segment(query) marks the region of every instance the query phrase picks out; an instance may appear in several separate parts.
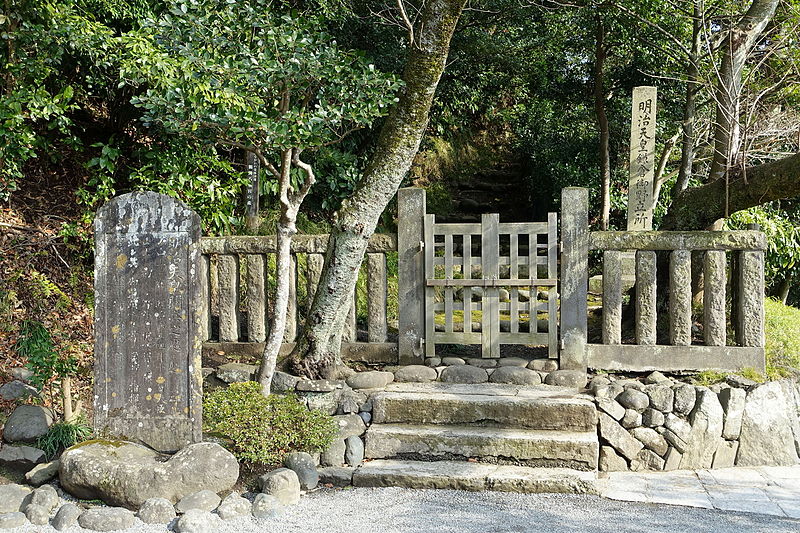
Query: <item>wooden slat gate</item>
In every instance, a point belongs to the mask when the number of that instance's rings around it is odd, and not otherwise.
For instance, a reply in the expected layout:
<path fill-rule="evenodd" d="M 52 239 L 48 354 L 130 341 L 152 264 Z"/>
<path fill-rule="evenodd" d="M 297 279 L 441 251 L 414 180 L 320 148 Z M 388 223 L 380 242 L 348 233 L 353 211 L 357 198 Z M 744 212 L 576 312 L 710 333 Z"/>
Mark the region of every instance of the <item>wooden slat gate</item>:
<path fill-rule="evenodd" d="M 558 357 L 557 324 L 557 213 L 548 213 L 548 222 L 532 223 L 499 223 L 499 214 L 484 214 L 480 223 L 436 223 L 434 215 L 426 214 L 424 222 L 425 302 L 425 353 L 429 358 L 435 355 L 435 344 L 481 344 L 483 358 L 499 358 L 501 344 L 546 345 L 551 358 Z"/>

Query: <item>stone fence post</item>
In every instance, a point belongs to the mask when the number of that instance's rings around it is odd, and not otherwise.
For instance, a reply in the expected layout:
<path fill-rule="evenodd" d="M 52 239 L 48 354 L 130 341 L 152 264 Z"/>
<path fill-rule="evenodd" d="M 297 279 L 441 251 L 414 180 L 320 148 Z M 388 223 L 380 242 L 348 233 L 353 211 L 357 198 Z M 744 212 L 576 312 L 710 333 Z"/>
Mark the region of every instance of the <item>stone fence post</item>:
<path fill-rule="evenodd" d="M 560 291 L 561 302 L 560 313 L 560 368 L 587 371 L 587 359 L 586 348 L 588 331 L 587 316 L 588 270 L 588 246 L 589 242 L 588 221 L 588 189 L 571 187 L 562 189 L 561 216 L 561 241 L 562 245 Z"/>
<path fill-rule="evenodd" d="M 135 192 L 117 197 L 98 210 L 95 222 L 95 344 L 94 399 L 95 427 L 99 435 L 137 441 L 163 452 L 174 451 L 202 439 L 202 397 L 201 351 L 204 329 L 201 323 L 205 316 L 206 284 L 199 279 L 204 271 L 198 247 L 201 231 L 199 216 L 178 200 L 152 192 Z"/>
<path fill-rule="evenodd" d="M 403 188 L 398 191 L 398 290 L 399 364 L 404 365 L 424 363 L 424 348 L 423 343 L 425 327 L 425 311 L 424 306 L 425 286 L 424 253 L 422 245 L 424 241 L 423 223 L 426 210 L 426 196 L 424 188 Z"/>

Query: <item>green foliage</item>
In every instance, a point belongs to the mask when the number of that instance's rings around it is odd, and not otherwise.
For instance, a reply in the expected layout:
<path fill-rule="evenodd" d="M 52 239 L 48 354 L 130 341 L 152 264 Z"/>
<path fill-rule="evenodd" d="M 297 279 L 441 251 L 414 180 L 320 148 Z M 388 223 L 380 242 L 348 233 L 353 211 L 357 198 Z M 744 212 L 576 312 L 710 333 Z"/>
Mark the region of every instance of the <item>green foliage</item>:
<path fill-rule="evenodd" d="M 59 453 L 65 449 L 91 438 L 93 433 L 92 429 L 84 418 L 79 418 L 78 420 L 67 422 L 59 422 L 55 423 L 49 428 L 47 433 L 37 439 L 37 447 L 45 452 L 46 457 L 51 460 Z"/>
<path fill-rule="evenodd" d="M 752 367 L 745 367 L 738 370 L 737 374 L 745 378 L 753 381 L 759 383 L 763 383 L 766 381 L 766 377 L 761 373 Z"/>
<path fill-rule="evenodd" d="M 771 380 L 789 375 L 788 368 L 800 369 L 800 309 L 782 304 L 779 300 L 768 298 L 765 302 L 766 360 L 767 358 L 767 373 Z"/>
<path fill-rule="evenodd" d="M 320 411 L 307 409 L 294 395 L 264 397 L 261 393 L 259 384 L 255 382 L 232 383 L 229 388 L 216 390 L 206 395 L 203 406 L 204 412 L 203 419 L 205 431 L 225 439 L 229 444 L 231 451 L 242 461 L 267 465 L 281 465 L 284 455 L 294 451 L 319 452 L 324 450 L 332 441 L 338 429 L 333 418 Z"/>
<path fill-rule="evenodd" d="M 33 372 L 30 382 L 41 391 L 44 386 L 54 379 L 74 375 L 77 371 L 77 361 L 73 356 L 63 357 L 58 353 L 52 337 L 42 323 L 30 320 L 22 322 L 16 347 L 18 354 L 22 357 L 27 359 L 27 368 Z"/>
<path fill-rule="evenodd" d="M 715 384 L 720 383 L 725 381 L 726 374 L 721 372 L 710 370 L 706 370 L 701 372 L 692 377 L 693 383 L 700 386 L 710 386 Z"/>

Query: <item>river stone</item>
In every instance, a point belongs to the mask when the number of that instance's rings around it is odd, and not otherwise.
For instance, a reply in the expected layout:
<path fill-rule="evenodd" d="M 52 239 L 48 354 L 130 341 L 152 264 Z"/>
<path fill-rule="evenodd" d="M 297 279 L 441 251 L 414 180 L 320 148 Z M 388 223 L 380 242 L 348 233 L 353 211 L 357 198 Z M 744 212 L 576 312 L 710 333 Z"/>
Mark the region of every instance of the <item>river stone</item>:
<path fill-rule="evenodd" d="M 674 391 L 667 385 L 656 384 L 646 386 L 644 393 L 649 397 L 649 406 L 663 412 L 672 412 L 674 404 Z"/>
<path fill-rule="evenodd" d="M 296 473 L 302 490 L 310 490 L 314 488 L 318 485 L 319 479 L 315 462 L 311 455 L 305 452 L 294 452 L 287 455 L 284 460 L 284 466 L 292 470 Z"/>
<path fill-rule="evenodd" d="M 222 502 L 217 509 L 217 514 L 224 520 L 228 520 L 236 518 L 240 516 L 249 516 L 251 513 L 252 505 L 249 500 L 236 493 L 230 493 Z"/>
<path fill-rule="evenodd" d="M 539 371 L 547 373 L 551 373 L 558 370 L 558 362 L 554 359 L 534 359 L 529 362 L 527 367 L 532 370 Z"/>
<path fill-rule="evenodd" d="M 598 413 L 599 417 L 600 435 L 605 440 L 618 452 L 630 460 L 634 459 L 638 453 L 644 446 L 643 444 L 633 437 L 621 426 L 609 416 L 604 413 Z"/>
<path fill-rule="evenodd" d="M 337 389 L 341 389 L 343 385 L 342 381 L 324 379 L 318 380 L 300 379 L 296 385 L 296 390 L 300 392 L 331 392 Z"/>
<path fill-rule="evenodd" d="M 789 417 L 794 399 L 787 398 L 780 382 L 771 382 L 751 388 L 747 394 L 742 419 L 739 447 L 736 462 L 736 466 L 752 466 L 763 465 L 772 466 L 797 464 L 798 456 L 792 431 L 792 422 Z"/>
<path fill-rule="evenodd" d="M 469 358 L 465 360 L 468 366 L 469 365 L 485 369 L 490 368 L 495 368 L 497 365 L 497 360 L 489 358 Z"/>
<path fill-rule="evenodd" d="M 0 447 L 0 464 L 8 465 L 20 469 L 29 470 L 37 464 L 41 463 L 45 460 L 45 455 L 43 451 L 37 448 L 21 445 L 7 445 Z"/>
<path fill-rule="evenodd" d="M 270 518 L 277 515 L 281 506 L 281 502 L 274 496 L 268 494 L 260 493 L 256 495 L 252 504 L 252 513 L 254 517 L 258 519 L 265 518 Z"/>
<path fill-rule="evenodd" d="M 218 530 L 216 526 L 213 514 L 208 511 L 197 509 L 190 509 L 185 514 L 180 517 L 176 523 L 175 528 L 176 533 L 211 533 Z"/>
<path fill-rule="evenodd" d="M 518 367 L 527 367 L 529 361 L 525 359 L 514 357 L 503 357 L 498 360 L 498 366 L 501 367 L 513 366 Z"/>
<path fill-rule="evenodd" d="M 594 376 L 591 380 L 589 385 L 589 389 L 594 393 L 598 389 L 602 387 L 606 387 L 612 383 L 608 378 L 604 376 L 598 375 L 599 376 Z"/>
<path fill-rule="evenodd" d="M 309 410 L 318 410 L 330 415 L 334 415 L 339 409 L 339 405 L 342 392 L 342 389 L 338 389 L 330 392 L 318 393 L 303 393 L 304 400 Z"/>
<path fill-rule="evenodd" d="M 646 384 L 657 384 L 666 382 L 670 382 L 670 379 L 660 372 L 659 371 L 655 371 L 650 374 L 643 379 Z"/>
<path fill-rule="evenodd" d="M 442 358 L 440 357 L 430 357 L 425 359 L 425 365 L 429 367 L 434 368 L 442 365 Z"/>
<path fill-rule="evenodd" d="M 174 506 L 179 513 L 185 513 L 192 509 L 197 509 L 210 512 L 220 505 L 221 499 L 218 494 L 210 490 L 201 490 L 185 496 Z"/>
<path fill-rule="evenodd" d="M 41 526 L 46 525 L 49 523 L 50 510 L 44 506 L 31 503 L 25 509 L 25 515 L 32 524 Z"/>
<path fill-rule="evenodd" d="M 498 383 L 520 385 L 536 385 L 541 384 L 541 377 L 538 372 L 523 367 L 515 366 L 501 366 L 493 371 L 488 381 L 494 383 Z"/>
<path fill-rule="evenodd" d="M 299 377 L 280 371 L 276 371 L 273 376 L 270 388 L 271 392 L 281 392 L 294 391 L 298 382 L 301 381 Z"/>
<path fill-rule="evenodd" d="M 723 425 L 723 410 L 716 394 L 709 389 L 701 388 L 697 390 L 697 399 L 695 407 L 690 416 L 691 430 L 688 441 L 688 445 L 684 451 L 680 466 L 681 469 L 689 469 L 712 468 L 714 454 L 721 440 Z"/>
<path fill-rule="evenodd" d="M 576 388 L 580 389 L 585 387 L 587 382 L 587 376 L 585 372 L 577 370 L 556 370 L 549 373 L 544 380 L 545 384 L 550 385 Z"/>
<path fill-rule="evenodd" d="M 642 413 L 642 425 L 648 427 L 652 428 L 656 427 L 663 426 L 665 422 L 665 415 L 660 411 L 656 409 L 652 408 L 646 408 Z"/>
<path fill-rule="evenodd" d="M 622 419 L 626 411 L 624 407 L 614 400 L 607 398 L 597 398 L 597 404 L 599 408 L 613 418 L 613 419 L 618 421 Z"/>
<path fill-rule="evenodd" d="M 238 480 L 239 466 L 235 457 L 218 444 L 210 442 L 192 444 L 181 450 L 166 461 L 161 461 L 156 453 L 146 447 L 123 441 L 90 441 L 69 448 L 61 457 L 60 479 L 63 489 L 81 499 L 101 499 L 109 504 L 138 509 L 145 500 L 154 497 L 163 497 L 175 503 L 188 494 L 206 489 L 219 493 L 229 491 Z"/>
<path fill-rule="evenodd" d="M 5 423 L 3 434 L 4 439 L 9 442 L 17 442 L 34 441 L 48 432 L 49 427 L 53 424 L 54 418 L 52 410 L 41 406 L 29 405 L 19 405 L 14 410 Z"/>
<path fill-rule="evenodd" d="M 641 411 L 648 407 L 650 403 L 650 400 L 647 394 L 632 388 L 626 388 L 626 390 L 616 397 L 616 401 L 628 409 L 632 409 L 637 411 Z"/>
<path fill-rule="evenodd" d="M 663 456 L 668 451 L 668 444 L 662 435 L 660 435 L 654 430 L 650 428 L 639 427 L 632 430 L 631 431 L 632 436 L 643 443 L 645 447 L 651 450 L 660 456 Z"/>
<path fill-rule="evenodd" d="M 694 386 L 686 384 L 681 384 L 674 388 L 674 404 L 673 408 L 675 412 L 682 414 L 687 415 L 694 409 L 697 394 Z"/>
<path fill-rule="evenodd" d="M 11 370 L 11 376 L 15 379 L 22 381 L 26 383 L 30 383 L 34 375 L 33 371 L 27 368 L 23 367 L 16 367 Z"/>
<path fill-rule="evenodd" d="M 354 389 L 375 389 L 384 388 L 394 380 L 394 376 L 391 372 L 373 371 L 355 373 L 346 380 L 347 385 Z"/>
<path fill-rule="evenodd" d="M 467 363 L 464 359 L 457 357 L 442 357 L 441 360 L 441 364 L 445 366 L 453 366 L 464 365 Z"/>
<path fill-rule="evenodd" d="M 363 420 L 359 415 L 353 414 L 349 414 L 345 415 L 340 415 L 333 417 L 338 426 L 339 438 L 344 439 L 351 436 L 359 436 L 364 434 L 366 430 L 366 426 Z"/>
<path fill-rule="evenodd" d="M 440 378 L 442 382 L 466 384 L 471 384 L 484 383 L 488 381 L 488 374 L 485 369 L 470 365 L 456 365 L 446 367 L 442 372 Z"/>
<path fill-rule="evenodd" d="M 745 389 L 733 388 L 727 388 L 720 391 L 718 395 L 721 404 L 725 413 L 723 431 L 723 437 L 730 440 L 734 440 L 738 439 L 740 434 L 745 403 L 746 393 Z"/>
<path fill-rule="evenodd" d="M 27 487 L 15 484 L 9 484 L 5 485 L 0 485 L 0 514 L 5 513 L 21 512 L 30 502 L 32 495 L 32 491 Z"/>
<path fill-rule="evenodd" d="M 169 524 L 176 516 L 175 506 L 167 499 L 159 497 L 154 497 L 146 500 L 139 509 L 137 516 L 142 522 L 149 524 Z"/>
<path fill-rule="evenodd" d="M 52 522 L 52 526 L 59 531 L 75 526 L 78 522 L 79 518 L 83 511 L 82 509 L 73 503 L 65 503 L 57 512 Z"/>
<path fill-rule="evenodd" d="M 37 389 L 19 380 L 14 380 L 1 386 L 0 387 L 0 398 L 8 401 L 17 400 L 22 400 L 28 397 L 38 397 L 39 395 Z"/>
<path fill-rule="evenodd" d="M 95 531 L 107 531 L 122 530 L 130 528 L 134 525 L 134 514 L 130 510 L 119 507 L 97 507 L 86 510 L 82 513 L 78 520 L 81 527 Z"/>
<path fill-rule="evenodd" d="M 395 381 L 400 382 L 429 382 L 436 381 L 437 377 L 437 373 L 435 369 L 428 366 L 418 365 L 411 365 L 402 367 L 395 372 L 394 377 Z"/>
<path fill-rule="evenodd" d="M 27 523 L 27 519 L 25 514 L 21 512 L 18 511 L 14 512 L 4 513 L 0 514 L 0 529 L 9 529 L 21 527 Z"/>
<path fill-rule="evenodd" d="M 366 401 L 367 397 L 365 393 L 361 391 L 352 389 L 348 388 L 342 389 L 339 396 L 337 414 L 347 414 L 358 413 L 362 404 Z"/>
<path fill-rule="evenodd" d="M 245 382 L 254 380 L 258 370 L 258 366 L 241 363 L 231 362 L 219 366 L 216 371 L 216 376 L 221 380 L 227 383 Z"/>
<path fill-rule="evenodd" d="M 365 425 L 369 425 L 372 419 L 372 416 L 370 412 L 362 411 L 357 414 L 362 418 L 363 422 L 364 421 Z"/>
<path fill-rule="evenodd" d="M 268 494 L 276 497 L 282 505 L 288 505 L 296 503 L 300 500 L 300 482 L 297 475 L 293 470 L 286 468 L 279 468 L 259 477 L 258 482 L 262 493 Z"/>
<path fill-rule="evenodd" d="M 59 471 L 60 461 L 56 460 L 51 462 L 39 464 L 34 467 L 25 474 L 26 482 L 33 486 L 39 486 L 51 480 L 57 476 Z"/>
<path fill-rule="evenodd" d="M 350 436 L 345 441 L 346 445 L 345 462 L 351 466 L 359 466 L 364 459 L 364 443 L 359 436 Z"/>
<path fill-rule="evenodd" d="M 344 464 L 344 458 L 346 451 L 346 444 L 344 439 L 339 438 L 334 440 L 325 451 L 321 452 L 320 461 L 321 465 L 326 466 L 338 467 Z"/>
<path fill-rule="evenodd" d="M 628 471 L 628 465 L 625 459 L 616 453 L 614 449 L 609 446 L 601 446 L 599 454 L 599 471 L 609 472 Z"/>
<path fill-rule="evenodd" d="M 641 426 L 643 422 L 642 414 L 633 409 L 626 409 L 625 413 L 619 423 L 626 429 L 630 429 Z"/>
<path fill-rule="evenodd" d="M 31 496 L 30 504 L 35 505 L 39 505 L 47 509 L 48 513 L 58 505 L 59 501 L 59 496 L 53 486 L 49 485 L 44 485 L 34 490 Z"/>

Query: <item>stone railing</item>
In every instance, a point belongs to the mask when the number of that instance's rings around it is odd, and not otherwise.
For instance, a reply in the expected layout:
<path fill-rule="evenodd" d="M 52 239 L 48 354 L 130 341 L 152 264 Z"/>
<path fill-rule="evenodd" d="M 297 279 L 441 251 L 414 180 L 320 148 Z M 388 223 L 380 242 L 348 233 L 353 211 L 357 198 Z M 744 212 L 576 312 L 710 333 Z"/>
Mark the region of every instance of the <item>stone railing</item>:
<path fill-rule="evenodd" d="M 277 252 L 275 236 L 229 236 L 201 238 L 200 245 L 202 255 L 201 278 L 205 289 L 206 309 L 203 319 L 203 338 L 214 343 L 236 343 L 259 344 L 265 341 L 269 328 L 268 280 L 274 276 L 274 261 L 269 258 Z M 397 344 L 387 342 L 387 278 L 386 253 L 397 251 L 397 240 L 394 235 L 377 234 L 370 239 L 365 260 L 366 268 L 366 293 L 367 321 L 366 336 L 359 340 L 356 319 L 358 296 L 355 292 L 343 335 L 345 355 L 358 359 L 395 362 L 397 358 Z M 291 349 L 301 329 L 304 318 L 298 310 L 306 303 L 309 308 L 318 287 L 328 241 L 328 234 L 315 235 L 296 235 L 292 241 L 292 267 L 289 271 L 290 287 L 287 322 L 284 337 L 284 352 Z M 299 302 L 299 296 L 304 296 L 305 302 Z"/>
<path fill-rule="evenodd" d="M 562 335 L 572 365 L 622 371 L 640 371 L 735 370 L 748 367 L 764 372 L 764 253 L 767 244 L 764 234 L 758 231 L 708 231 L 686 232 L 654 231 L 622 232 L 588 232 L 585 189 L 565 189 L 562 216 Z M 586 312 L 588 253 L 592 249 L 602 252 L 603 276 L 602 339 L 598 344 L 589 344 Z M 626 268 L 626 254 L 635 265 L 635 293 L 631 296 L 635 310 L 634 330 L 626 335 L 623 329 L 623 278 Z M 694 326 L 692 302 L 692 261 L 701 261 L 703 282 L 702 323 L 702 339 Z M 734 332 L 733 339 L 726 334 L 730 330 Z M 666 316 L 659 318 L 660 309 Z"/>

